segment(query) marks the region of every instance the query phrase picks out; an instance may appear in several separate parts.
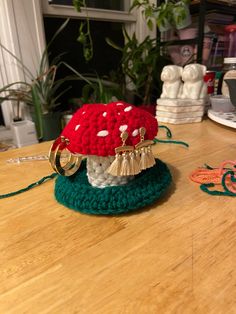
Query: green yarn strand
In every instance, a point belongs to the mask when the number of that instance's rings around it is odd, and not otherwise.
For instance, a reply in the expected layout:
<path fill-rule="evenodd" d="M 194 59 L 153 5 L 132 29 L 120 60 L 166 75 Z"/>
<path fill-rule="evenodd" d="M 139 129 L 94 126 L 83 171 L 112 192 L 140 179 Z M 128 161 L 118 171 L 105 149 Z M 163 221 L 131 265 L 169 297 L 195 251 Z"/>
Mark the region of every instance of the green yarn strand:
<path fill-rule="evenodd" d="M 186 147 L 190 147 L 188 146 L 190 145 L 182 141 L 168 140 L 161 140 L 156 138 L 152 141 L 154 141 L 154 143 L 170 143 L 182 145 Z"/>
<path fill-rule="evenodd" d="M 229 190 L 227 186 L 226 185 L 226 178 L 229 174 L 230 176 L 230 178 L 231 182 L 236 183 L 236 181 L 235 172 L 231 170 L 232 171 L 228 171 L 225 173 L 224 174 L 222 178 L 222 185 L 227 194 L 227 195 L 232 196 L 236 196 L 236 193 L 233 192 Z"/>
<path fill-rule="evenodd" d="M 209 195 L 213 195 L 217 196 L 226 195 L 225 192 L 216 190 L 210 190 L 209 188 L 215 187 L 215 184 L 213 183 L 209 183 L 207 184 L 202 184 L 200 185 L 200 189 L 204 192 L 208 193 Z"/>
<path fill-rule="evenodd" d="M 182 145 L 186 147 L 190 147 L 188 146 L 190 145 L 182 141 L 170 140 L 172 138 L 172 134 L 170 129 L 166 126 L 162 125 L 159 125 L 158 128 L 162 128 L 166 130 L 166 135 L 169 140 L 163 140 L 155 138 L 153 139 L 154 143 L 170 143 Z"/>
<path fill-rule="evenodd" d="M 216 169 L 214 168 L 209 165 L 205 163 L 204 166 L 205 168 L 211 170 Z"/>
<path fill-rule="evenodd" d="M 234 175 L 235 175 L 234 171 L 228 171 L 223 175 L 222 180 L 222 185 L 224 189 L 224 191 L 212 190 L 209 188 L 214 188 L 215 186 L 215 184 L 214 183 L 202 184 L 200 185 L 200 189 L 205 192 L 211 195 L 224 196 L 236 196 L 236 193 L 233 192 L 229 190 L 226 184 L 226 178 L 229 174 L 230 176 L 230 180 L 235 183 L 236 183 L 236 179 Z"/>
<path fill-rule="evenodd" d="M 32 189 L 33 188 L 40 185 L 45 182 L 51 179 L 53 179 L 58 175 L 55 173 L 51 173 L 53 174 L 44 177 L 38 181 L 31 184 L 26 187 L 16 191 L 5 194 L 0 195 L 0 199 L 6 198 L 17 195 Z"/>
<path fill-rule="evenodd" d="M 162 125 L 158 125 L 160 126 L 157 128 L 162 128 L 166 130 L 167 132 L 166 131 L 166 135 L 168 138 L 172 138 L 172 134 L 170 129 L 166 126 Z"/>

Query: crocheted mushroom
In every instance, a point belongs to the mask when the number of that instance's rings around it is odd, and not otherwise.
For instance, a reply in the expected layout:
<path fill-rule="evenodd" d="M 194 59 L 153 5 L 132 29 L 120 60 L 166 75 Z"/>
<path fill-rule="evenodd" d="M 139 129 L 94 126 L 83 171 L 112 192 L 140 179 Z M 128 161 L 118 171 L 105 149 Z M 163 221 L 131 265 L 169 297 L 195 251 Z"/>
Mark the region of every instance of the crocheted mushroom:
<path fill-rule="evenodd" d="M 78 169 L 81 157 L 87 157 L 87 174 L 90 184 L 97 187 L 102 187 L 126 184 L 130 180 L 137 174 L 143 170 L 155 165 L 155 160 L 152 154 L 151 147 L 154 138 L 157 134 L 158 128 L 157 120 L 150 113 L 124 102 L 120 101 L 107 104 L 86 104 L 76 112 L 59 137 L 52 146 L 50 158 L 53 168 L 61 174 L 67 175 L 71 175 Z M 60 164 L 60 153 L 64 148 L 71 153 L 71 159 L 69 163 L 63 167 Z"/>

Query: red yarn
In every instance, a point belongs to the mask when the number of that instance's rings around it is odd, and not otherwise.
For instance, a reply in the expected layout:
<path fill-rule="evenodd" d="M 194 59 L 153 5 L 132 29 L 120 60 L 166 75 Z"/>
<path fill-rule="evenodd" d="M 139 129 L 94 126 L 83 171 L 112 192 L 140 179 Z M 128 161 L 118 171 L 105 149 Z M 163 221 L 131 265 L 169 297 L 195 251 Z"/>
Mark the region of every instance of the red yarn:
<path fill-rule="evenodd" d="M 115 155 L 115 148 L 122 145 L 122 142 L 120 136 L 123 130 L 127 132 L 129 136 L 126 142 L 127 145 L 136 145 L 140 140 L 140 135 L 138 131 L 141 127 L 145 127 L 146 129 L 145 139 L 153 140 L 157 134 L 158 128 L 157 120 L 150 113 L 122 101 L 105 104 L 86 104 L 76 112 L 68 124 L 62 132 L 62 135 L 69 139 L 70 143 L 67 148 L 71 153 L 79 153 L 85 155 L 110 156 Z"/>

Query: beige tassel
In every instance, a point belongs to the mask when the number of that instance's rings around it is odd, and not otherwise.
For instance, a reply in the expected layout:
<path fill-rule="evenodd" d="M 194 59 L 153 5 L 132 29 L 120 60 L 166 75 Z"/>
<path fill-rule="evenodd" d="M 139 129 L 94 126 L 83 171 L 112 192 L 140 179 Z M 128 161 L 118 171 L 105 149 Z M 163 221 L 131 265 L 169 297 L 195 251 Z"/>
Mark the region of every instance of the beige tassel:
<path fill-rule="evenodd" d="M 122 155 L 122 160 L 121 167 L 120 176 L 129 176 L 131 171 L 130 170 L 130 161 L 129 154 L 126 152 L 125 151 Z"/>
<path fill-rule="evenodd" d="M 143 147 L 139 150 L 141 150 L 140 162 L 139 165 L 141 170 L 144 170 L 148 168 L 148 162 L 146 150 L 146 147 Z"/>
<path fill-rule="evenodd" d="M 120 176 L 122 157 L 119 153 L 117 153 L 114 160 L 107 170 L 108 173 L 114 176 Z"/>
<path fill-rule="evenodd" d="M 155 165 L 156 163 L 156 161 L 152 152 L 152 150 L 151 146 L 148 146 L 147 148 L 147 152 L 148 166 L 149 168 Z"/>
<path fill-rule="evenodd" d="M 136 149 L 139 153 L 140 157 L 139 166 L 141 170 L 144 170 L 151 167 L 155 164 L 155 160 L 153 155 L 152 153 L 151 146 L 153 143 L 153 141 L 149 140 L 144 140 L 144 136 L 146 132 L 146 129 L 143 127 L 142 126 L 139 130 L 140 136 L 140 141 L 135 147 Z"/>
<path fill-rule="evenodd" d="M 139 149 L 135 149 L 134 154 L 135 154 L 135 158 L 138 164 L 140 163 L 140 155 L 141 153 Z"/>
<path fill-rule="evenodd" d="M 111 165 L 107 170 L 108 173 L 115 176 L 127 176 L 132 175 L 131 171 L 130 158 L 129 153 L 134 151 L 134 147 L 125 145 L 125 143 L 128 137 L 128 133 L 125 131 L 121 133 L 122 144 L 123 145 L 116 148 L 115 149 L 116 156 L 115 159 Z"/>
<path fill-rule="evenodd" d="M 136 153 L 134 152 L 130 152 L 129 157 L 130 155 L 130 175 L 135 175 L 141 172 L 141 170 L 139 166 L 139 163 L 136 158 Z"/>

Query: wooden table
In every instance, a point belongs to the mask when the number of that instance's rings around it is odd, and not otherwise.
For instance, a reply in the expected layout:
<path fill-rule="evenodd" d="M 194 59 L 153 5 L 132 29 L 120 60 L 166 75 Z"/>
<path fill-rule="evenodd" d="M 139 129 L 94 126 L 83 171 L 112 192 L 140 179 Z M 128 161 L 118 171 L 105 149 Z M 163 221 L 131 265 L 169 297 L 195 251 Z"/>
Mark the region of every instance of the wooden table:
<path fill-rule="evenodd" d="M 0 200 L 0 244 L 1 248 L 0 263 L 0 314 L 43 313 L 100 313 L 104 314 L 129 313 L 198 313 L 229 314 L 236 313 L 236 197 L 211 196 L 201 191 L 198 185 L 188 179 L 190 172 L 205 163 L 217 167 L 224 159 L 236 159 L 236 130 L 224 127 L 209 120 L 200 123 L 185 125 L 169 125 L 173 134 L 173 139 L 186 141 L 191 146 L 187 148 L 173 144 L 157 144 L 153 151 L 159 158 L 168 164 L 173 176 L 173 184 L 164 198 L 146 210 L 128 215 L 113 217 L 89 216 L 67 209 L 55 201 L 53 193 L 54 184 L 53 180 L 20 195 Z M 7 164 L 5 160 L 15 157 L 48 153 L 50 143 L 45 143 L 0 153 L 0 194 L 19 189 L 51 173 L 52 170 L 47 161 L 37 161 L 18 164 Z M 160 130 L 159 138 L 164 138 L 164 130 Z"/>

